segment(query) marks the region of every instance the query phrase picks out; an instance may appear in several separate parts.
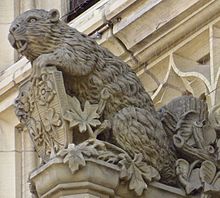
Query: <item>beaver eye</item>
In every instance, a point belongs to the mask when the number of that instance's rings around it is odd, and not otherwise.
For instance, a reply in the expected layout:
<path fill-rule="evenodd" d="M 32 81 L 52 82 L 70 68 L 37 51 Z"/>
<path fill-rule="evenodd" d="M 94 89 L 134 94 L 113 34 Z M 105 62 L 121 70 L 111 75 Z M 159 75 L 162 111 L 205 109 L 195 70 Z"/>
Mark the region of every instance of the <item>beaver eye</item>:
<path fill-rule="evenodd" d="M 34 17 L 32 17 L 28 19 L 29 24 L 30 23 L 32 23 L 38 20 Z"/>

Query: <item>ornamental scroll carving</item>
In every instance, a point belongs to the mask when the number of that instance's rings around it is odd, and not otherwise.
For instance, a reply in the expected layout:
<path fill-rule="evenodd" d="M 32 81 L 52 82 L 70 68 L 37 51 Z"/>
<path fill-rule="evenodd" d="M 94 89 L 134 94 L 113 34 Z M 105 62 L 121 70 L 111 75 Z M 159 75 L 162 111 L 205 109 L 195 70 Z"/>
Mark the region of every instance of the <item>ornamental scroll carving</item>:
<path fill-rule="evenodd" d="M 219 178 L 220 174 L 219 153 L 220 139 L 218 127 L 219 125 L 219 105 L 216 106 L 209 111 L 208 110 L 207 103 L 203 100 L 194 97 L 189 95 L 190 96 L 183 96 L 173 100 L 162 108 L 161 107 L 160 112 L 163 124 L 168 134 L 173 138 L 173 142 L 179 159 L 176 160 L 176 174 L 181 185 L 184 188 L 187 195 L 201 194 L 202 198 L 218 197 L 220 194 L 220 180 Z"/>
<path fill-rule="evenodd" d="M 175 99 L 163 107 L 157 113 L 150 97 L 144 89 L 137 76 L 131 70 L 129 66 L 107 50 L 97 45 L 95 41 L 59 20 L 59 12 L 55 10 L 48 11 L 35 9 L 28 11 L 17 17 L 10 28 L 9 41 L 16 50 L 27 57 L 32 62 L 33 72 L 31 76 L 20 88 L 20 93 L 16 100 L 16 113 L 21 122 L 28 130 L 37 152 L 43 163 L 47 163 L 51 158 L 58 157 L 62 159 L 63 163 L 67 164 L 73 174 L 86 164 L 90 160 L 100 160 L 118 167 L 120 171 L 120 182 L 126 182 L 129 190 L 134 190 L 137 196 L 142 196 L 148 185 L 151 181 L 157 181 L 174 186 L 182 186 L 187 194 L 199 194 L 203 197 L 218 196 L 220 192 L 219 181 L 219 128 L 218 107 L 214 108 L 209 116 L 207 105 L 204 99 L 186 95 Z"/>
<path fill-rule="evenodd" d="M 32 140 L 35 146 L 36 151 L 43 162 L 47 162 L 51 157 L 54 157 L 59 150 L 67 146 L 71 139 L 71 134 L 66 121 L 64 120 L 63 115 L 68 106 L 67 96 L 65 93 L 63 82 L 62 73 L 56 70 L 57 69 L 52 67 L 50 68 L 46 68 L 42 71 L 40 75 L 33 77 L 25 83 L 20 87 L 20 92 L 15 102 L 16 108 L 16 114 L 21 122 L 28 130 Z"/>

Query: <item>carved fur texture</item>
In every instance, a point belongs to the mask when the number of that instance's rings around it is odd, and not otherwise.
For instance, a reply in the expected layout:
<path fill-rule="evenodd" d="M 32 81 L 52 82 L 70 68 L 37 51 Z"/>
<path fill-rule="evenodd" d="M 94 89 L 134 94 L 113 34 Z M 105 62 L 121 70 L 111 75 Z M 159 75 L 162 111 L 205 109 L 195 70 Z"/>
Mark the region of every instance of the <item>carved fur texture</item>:
<path fill-rule="evenodd" d="M 70 96 L 76 96 L 83 105 L 87 99 L 92 104 L 98 104 L 101 97 L 107 93 L 109 96 L 102 114 L 102 121 L 109 120 L 111 125 L 110 135 L 105 138 L 105 140 L 118 146 L 125 150 L 132 156 L 142 152 L 145 161 L 159 170 L 162 176 L 162 179 L 168 183 L 173 180 L 168 179 L 175 177 L 174 170 L 175 156 L 170 147 L 168 138 L 158 117 L 151 99 L 144 89 L 139 79 L 129 66 L 106 49 L 98 45 L 94 40 L 72 28 L 63 22 L 59 20 L 59 14 L 57 10 L 48 11 L 35 9 L 24 13 L 14 20 L 10 29 L 9 40 L 15 48 L 32 62 L 33 67 L 41 67 L 53 65 L 63 72 L 66 90 Z"/>

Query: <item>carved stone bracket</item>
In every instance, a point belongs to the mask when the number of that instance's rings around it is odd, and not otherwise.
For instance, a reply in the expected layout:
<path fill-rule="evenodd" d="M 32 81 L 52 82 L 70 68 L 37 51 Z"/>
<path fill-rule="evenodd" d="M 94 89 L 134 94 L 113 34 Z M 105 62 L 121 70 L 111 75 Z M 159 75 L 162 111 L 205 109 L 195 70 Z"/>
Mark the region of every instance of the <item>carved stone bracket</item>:
<path fill-rule="evenodd" d="M 144 190 L 147 189 L 147 183 L 154 181 L 158 181 L 160 178 L 159 172 L 151 166 L 147 165 L 147 163 L 143 161 L 143 157 L 142 154 L 136 154 L 133 160 L 124 150 L 109 143 L 101 141 L 95 139 L 91 139 L 77 145 L 70 144 L 67 149 L 62 150 L 57 154 L 63 158 L 63 162 L 68 164 L 73 175 L 81 167 L 86 166 L 86 161 L 93 159 L 100 160 L 110 164 L 116 165 L 120 171 L 120 180 L 124 182 L 128 182 L 128 186 L 129 190 L 134 190 L 137 195 L 142 195 Z"/>
<path fill-rule="evenodd" d="M 168 187 L 159 183 L 154 183 L 147 186 L 148 181 L 154 181 L 159 179 L 159 173 L 153 168 L 144 163 L 141 155 L 137 155 L 134 159 L 130 158 L 128 154 L 119 148 L 109 143 L 93 139 L 91 139 L 77 145 L 70 144 L 68 148 L 60 151 L 56 158 L 51 159 L 48 163 L 33 171 L 29 179 L 35 184 L 34 186 L 37 190 L 37 196 L 44 198 L 48 197 L 53 198 L 63 195 L 63 196 L 72 195 L 79 196 L 86 192 L 88 195 L 100 197 L 124 197 L 128 198 L 139 197 L 146 197 L 151 196 L 153 197 L 162 196 L 164 189 Z M 167 192 L 165 198 L 183 198 L 185 195 L 175 188 L 169 187 L 170 188 Z M 148 187 L 149 191 L 144 190 Z"/>
<path fill-rule="evenodd" d="M 147 188 L 150 182 L 160 180 L 160 174 L 157 169 L 147 163 L 144 159 L 142 154 L 138 153 L 132 156 L 124 150 L 110 143 L 98 140 L 97 136 L 111 128 L 111 123 L 107 120 L 101 120 L 102 112 L 110 95 L 108 91 L 104 90 L 98 104 L 91 104 L 86 100 L 83 106 L 76 97 L 71 97 L 66 94 L 62 77 L 62 73 L 58 71 L 55 67 L 45 67 L 39 71 L 20 87 L 20 93 L 16 101 L 16 113 L 24 127 L 28 129 L 29 132 L 38 154 L 44 163 L 49 163 L 53 157 L 57 157 L 61 159 L 62 163 L 67 164 L 72 174 L 76 174 L 82 167 L 86 167 L 88 161 L 97 160 L 116 167 L 116 169 L 120 171 L 118 184 L 126 184 L 128 189 L 134 191 L 136 195 L 141 196 Z M 161 120 L 168 134 L 173 138 L 173 142 L 180 155 L 185 159 L 178 159 L 176 163 L 176 172 L 180 183 L 184 188 L 187 194 L 201 193 L 202 197 L 209 197 L 213 194 L 219 194 L 218 174 L 219 166 L 218 162 L 219 154 L 219 143 L 218 128 L 216 116 L 217 108 L 214 108 L 208 119 L 206 111 L 206 107 L 200 108 L 198 112 L 196 109 L 190 108 L 184 112 L 174 112 L 168 104 L 163 110 Z M 176 100 L 189 100 L 188 96 Z M 211 124 L 215 120 L 214 129 Z M 37 184 L 31 181 L 34 187 Z M 196 98 L 194 103 L 199 102 Z M 171 101 L 172 105 L 176 103 Z"/>

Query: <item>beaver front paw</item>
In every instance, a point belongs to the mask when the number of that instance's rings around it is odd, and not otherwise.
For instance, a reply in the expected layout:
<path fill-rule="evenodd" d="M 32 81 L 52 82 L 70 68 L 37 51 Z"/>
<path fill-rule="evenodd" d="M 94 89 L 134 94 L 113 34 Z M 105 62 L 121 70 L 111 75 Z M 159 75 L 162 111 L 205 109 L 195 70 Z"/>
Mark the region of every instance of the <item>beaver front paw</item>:
<path fill-rule="evenodd" d="M 43 67 L 50 66 L 54 66 L 55 64 L 54 58 L 53 58 L 52 54 L 43 54 L 41 55 L 34 60 L 32 65 L 33 67 L 33 74 L 35 75 L 39 74 L 39 73 Z"/>
<path fill-rule="evenodd" d="M 33 66 L 36 67 L 41 68 L 46 66 L 54 64 L 53 63 L 53 59 L 51 54 L 42 54 L 33 61 Z"/>

